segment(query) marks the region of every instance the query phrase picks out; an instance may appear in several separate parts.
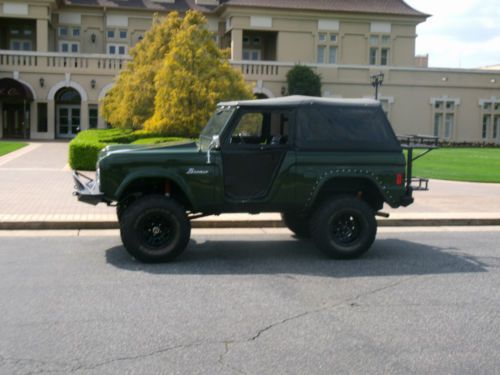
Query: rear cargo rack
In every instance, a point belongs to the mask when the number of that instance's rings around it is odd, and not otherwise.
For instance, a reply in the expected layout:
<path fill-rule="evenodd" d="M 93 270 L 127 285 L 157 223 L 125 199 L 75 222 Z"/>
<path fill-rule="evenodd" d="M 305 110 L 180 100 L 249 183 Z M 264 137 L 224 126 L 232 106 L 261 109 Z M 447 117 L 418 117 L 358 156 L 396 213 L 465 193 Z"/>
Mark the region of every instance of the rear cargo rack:
<path fill-rule="evenodd" d="M 434 149 L 439 148 L 439 138 L 434 136 L 424 135 L 398 135 L 397 137 L 403 149 L 407 150 L 407 160 L 406 183 L 406 192 L 411 194 L 411 191 L 423 191 L 428 190 L 428 178 L 412 177 L 412 168 L 413 162 L 427 154 Z M 413 157 L 413 149 L 423 149 L 425 151 Z"/>

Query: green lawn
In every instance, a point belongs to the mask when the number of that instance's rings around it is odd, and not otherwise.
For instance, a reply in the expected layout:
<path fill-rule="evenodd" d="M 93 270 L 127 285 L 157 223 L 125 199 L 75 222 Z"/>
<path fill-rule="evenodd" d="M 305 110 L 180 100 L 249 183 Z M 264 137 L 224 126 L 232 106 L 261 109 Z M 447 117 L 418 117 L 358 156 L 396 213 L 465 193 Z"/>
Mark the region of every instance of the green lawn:
<path fill-rule="evenodd" d="M 431 151 L 430 153 L 415 161 L 413 175 L 415 176 L 447 180 L 478 182 L 491 182 L 500 183 L 500 148 L 442 148 Z M 417 155 L 420 150 L 416 150 L 413 154 Z"/>
<path fill-rule="evenodd" d="M 21 148 L 27 145 L 27 143 L 19 142 L 4 141 L 0 141 L 0 156 L 2 156 L 9 153 Z"/>

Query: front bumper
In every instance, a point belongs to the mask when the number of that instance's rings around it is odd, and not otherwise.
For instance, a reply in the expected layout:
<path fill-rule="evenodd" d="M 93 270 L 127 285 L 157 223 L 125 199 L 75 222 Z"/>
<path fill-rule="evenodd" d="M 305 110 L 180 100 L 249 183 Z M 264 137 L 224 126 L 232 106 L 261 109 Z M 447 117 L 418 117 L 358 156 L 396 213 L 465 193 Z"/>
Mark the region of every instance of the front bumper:
<path fill-rule="evenodd" d="M 73 177 L 75 184 L 75 190 L 73 193 L 73 195 L 77 196 L 78 200 L 85 203 L 96 205 L 101 202 L 105 202 L 104 197 L 104 193 L 100 192 L 98 183 L 90 178 L 82 174 L 77 171 L 73 171 Z"/>

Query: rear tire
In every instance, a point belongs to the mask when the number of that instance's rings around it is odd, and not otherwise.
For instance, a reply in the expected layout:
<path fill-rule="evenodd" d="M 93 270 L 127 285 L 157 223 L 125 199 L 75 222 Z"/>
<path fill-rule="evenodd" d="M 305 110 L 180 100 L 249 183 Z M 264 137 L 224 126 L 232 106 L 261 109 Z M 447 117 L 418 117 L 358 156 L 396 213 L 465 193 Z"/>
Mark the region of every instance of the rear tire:
<path fill-rule="evenodd" d="M 131 256 L 142 262 L 151 263 L 165 262 L 173 260 L 184 251 L 190 239 L 191 225 L 183 207 L 172 199 L 159 195 L 152 195 L 141 198 L 134 202 L 122 213 L 120 223 L 120 232 L 124 246 Z"/>
<path fill-rule="evenodd" d="M 286 213 L 281 213 L 282 220 L 288 229 L 294 233 L 297 238 L 309 238 L 311 237 L 309 225 L 309 217 L 305 216 L 295 213 L 290 213 L 284 212 Z"/>
<path fill-rule="evenodd" d="M 311 224 L 310 228 L 312 237 L 317 247 L 330 257 L 337 259 L 351 259 L 359 256 L 368 251 L 374 241 L 377 230 L 377 224 L 373 209 L 364 201 L 348 196 L 342 196 L 328 201 L 316 210 L 311 219 Z"/>

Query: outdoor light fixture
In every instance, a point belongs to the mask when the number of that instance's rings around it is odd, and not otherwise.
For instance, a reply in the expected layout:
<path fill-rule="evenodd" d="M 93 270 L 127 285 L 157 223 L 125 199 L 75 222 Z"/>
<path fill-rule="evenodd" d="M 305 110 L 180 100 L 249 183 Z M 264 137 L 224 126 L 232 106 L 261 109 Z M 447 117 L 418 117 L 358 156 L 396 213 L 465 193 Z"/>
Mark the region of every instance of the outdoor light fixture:
<path fill-rule="evenodd" d="M 97 34 L 93 33 L 91 35 L 91 42 L 94 43 L 96 42 L 96 35 Z"/>
<path fill-rule="evenodd" d="M 494 78 L 493 78 L 489 81 L 492 83 L 496 83 L 496 79 Z"/>
<path fill-rule="evenodd" d="M 378 95 L 379 87 L 382 86 L 384 78 L 384 74 L 381 72 L 380 73 L 370 76 L 371 81 L 371 85 L 375 88 L 375 99 L 378 100 Z"/>
<path fill-rule="evenodd" d="M 39 81 L 40 87 L 44 87 L 45 82 L 44 78 L 40 78 Z"/>
<path fill-rule="evenodd" d="M 442 81 L 444 82 L 448 81 L 448 78 L 446 77 L 442 77 Z"/>
<path fill-rule="evenodd" d="M 92 89 L 94 89 L 96 86 L 96 82 L 93 78 L 90 83 Z"/>
<path fill-rule="evenodd" d="M 286 92 L 286 88 L 287 87 L 283 86 L 281 88 L 281 95 L 284 96 L 285 96 Z"/>

